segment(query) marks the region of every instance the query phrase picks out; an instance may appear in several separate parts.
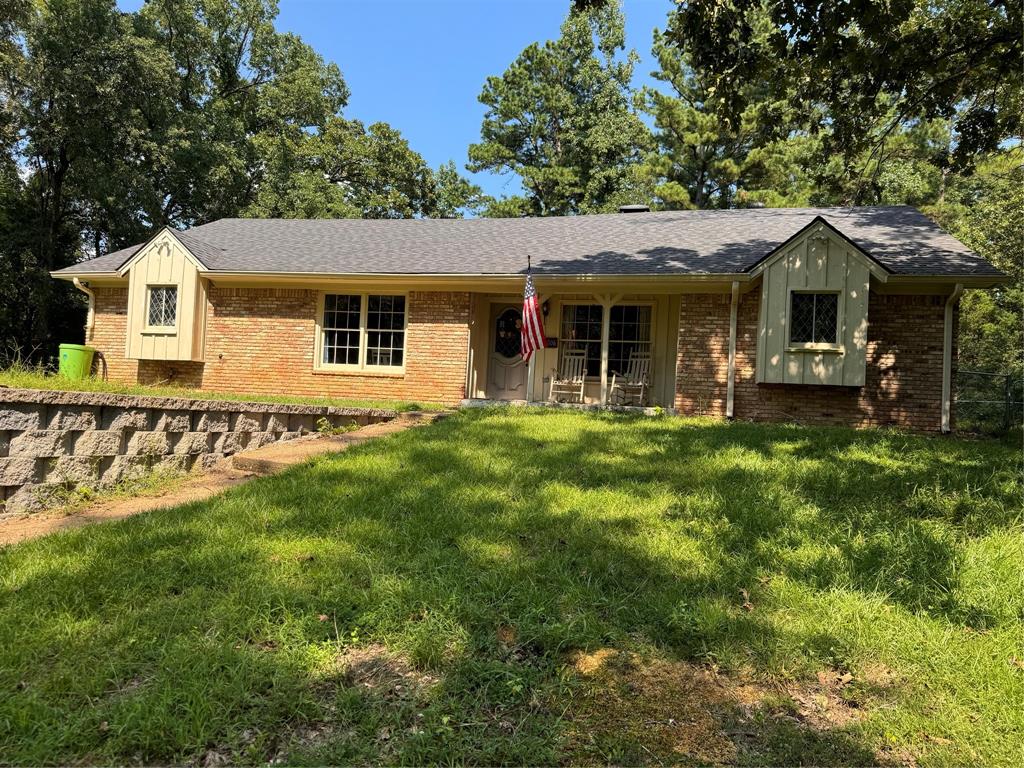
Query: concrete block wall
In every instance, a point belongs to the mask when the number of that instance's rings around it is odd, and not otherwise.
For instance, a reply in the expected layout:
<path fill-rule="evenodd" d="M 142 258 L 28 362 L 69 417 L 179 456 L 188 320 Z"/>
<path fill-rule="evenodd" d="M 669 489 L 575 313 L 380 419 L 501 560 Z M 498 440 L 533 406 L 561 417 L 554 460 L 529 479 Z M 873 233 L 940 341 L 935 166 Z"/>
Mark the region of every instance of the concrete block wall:
<path fill-rule="evenodd" d="M 353 424 L 365 425 L 395 418 L 393 411 L 370 409 L 147 397 L 98 393 L 48 391 L 0 388 L 0 512 L 20 512 L 40 506 L 50 490 L 85 485 L 100 487 L 159 468 L 185 472 L 197 467 L 204 468 L 236 452 L 302 436 L 315 431 L 321 418 L 334 427 Z"/>

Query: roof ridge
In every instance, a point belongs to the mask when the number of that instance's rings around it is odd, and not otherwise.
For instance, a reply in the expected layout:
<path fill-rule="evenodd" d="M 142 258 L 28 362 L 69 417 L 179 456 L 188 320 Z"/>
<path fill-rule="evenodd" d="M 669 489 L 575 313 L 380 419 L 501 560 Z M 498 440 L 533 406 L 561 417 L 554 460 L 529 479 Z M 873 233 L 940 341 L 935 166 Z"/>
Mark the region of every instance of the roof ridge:
<path fill-rule="evenodd" d="M 227 217 L 174 232 L 191 252 L 213 272 L 291 274 L 515 275 L 530 252 L 537 275 L 727 275 L 745 271 L 816 217 L 824 219 L 895 274 L 930 276 L 995 274 L 996 270 L 912 205 L 889 206 L 826 206 L 810 208 L 721 209 L 506 219 L 457 219 L 372 220 L 340 219 L 259 219 Z M 65 275 L 109 271 L 137 247 L 76 265 Z"/>

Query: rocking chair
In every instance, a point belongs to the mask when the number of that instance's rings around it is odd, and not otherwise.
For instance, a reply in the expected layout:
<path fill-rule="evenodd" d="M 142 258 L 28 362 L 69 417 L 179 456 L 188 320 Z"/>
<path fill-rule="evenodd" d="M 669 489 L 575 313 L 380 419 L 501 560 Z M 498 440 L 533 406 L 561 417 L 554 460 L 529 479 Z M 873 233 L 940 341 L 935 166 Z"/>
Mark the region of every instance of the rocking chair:
<path fill-rule="evenodd" d="M 650 384 L 651 356 L 649 352 L 634 350 L 630 353 L 627 369 L 625 373 L 613 372 L 610 388 L 611 399 L 615 403 L 621 405 L 632 404 L 645 406 Z"/>
<path fill-rule="evenodd" d="M 560 402 L 563 396 L 573 398 L 578 402 L 582 403 L 584 399 L 587 354 L 585 350 L 571 351 L 567 350 L 562 353 L 560 364 L 560 370 L 551 378 L 549 394 L 549 401 Z"/>

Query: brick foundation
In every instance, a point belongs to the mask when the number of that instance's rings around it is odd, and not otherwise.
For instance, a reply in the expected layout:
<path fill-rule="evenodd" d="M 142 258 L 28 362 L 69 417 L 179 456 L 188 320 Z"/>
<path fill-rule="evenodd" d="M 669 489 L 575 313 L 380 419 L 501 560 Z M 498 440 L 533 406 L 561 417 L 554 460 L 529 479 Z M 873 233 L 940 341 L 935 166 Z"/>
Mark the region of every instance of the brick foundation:
<path fill-rule="evenodd" d="M 149 384 L 168 383 L 213 391 L 360 398 L 386 398 L 435 402 L 456 403 L 464 397 L 472 298 L 470 293 L 410 292 L 408 299 L 408 320 L 405 373 L 400 375 L 372 375 L 313 371 L 317 291 L 299 289 L 225 288 L 212 286 L 209 291 L 204 363 L 125 360 L 127 290 L 96 288 L 96 331 L 91 344 L 101 352 L 101 362 L 111 380 Z"/>
<path fill-rule="evenodd" d="M 759 300 L 757 291 L 741 296 L 738 318 L 734 417 L 744 419 L 858 426 L 895 426 L 932 431 L 940 429 L 944 314 L 945 296 L 882 295 L 870 293 L 866 384 L 862 387 L 756 384 L 755 377 Z M 683 295 L 680 315 L 675 406 L 681 413 L 724 416 L 726 405 L 730 297 L 728 295 Z"/>

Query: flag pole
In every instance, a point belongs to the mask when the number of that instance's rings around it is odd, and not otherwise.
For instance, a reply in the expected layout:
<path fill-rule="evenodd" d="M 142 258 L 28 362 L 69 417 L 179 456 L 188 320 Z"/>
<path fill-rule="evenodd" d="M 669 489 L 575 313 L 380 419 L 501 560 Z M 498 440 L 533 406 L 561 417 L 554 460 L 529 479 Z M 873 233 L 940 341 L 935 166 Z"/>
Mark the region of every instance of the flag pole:
<path fill-rule="evenodd" d="M 534 400 L 534 381 L 535 363 L 537 355 L 540 350 L 535 350 L 530 356 L 527 366 L 527 384 L 526 399 L 528 404 Z M 527 254 L 527 277 L 530 278 L 532 267 L 530 254 Z"/>

